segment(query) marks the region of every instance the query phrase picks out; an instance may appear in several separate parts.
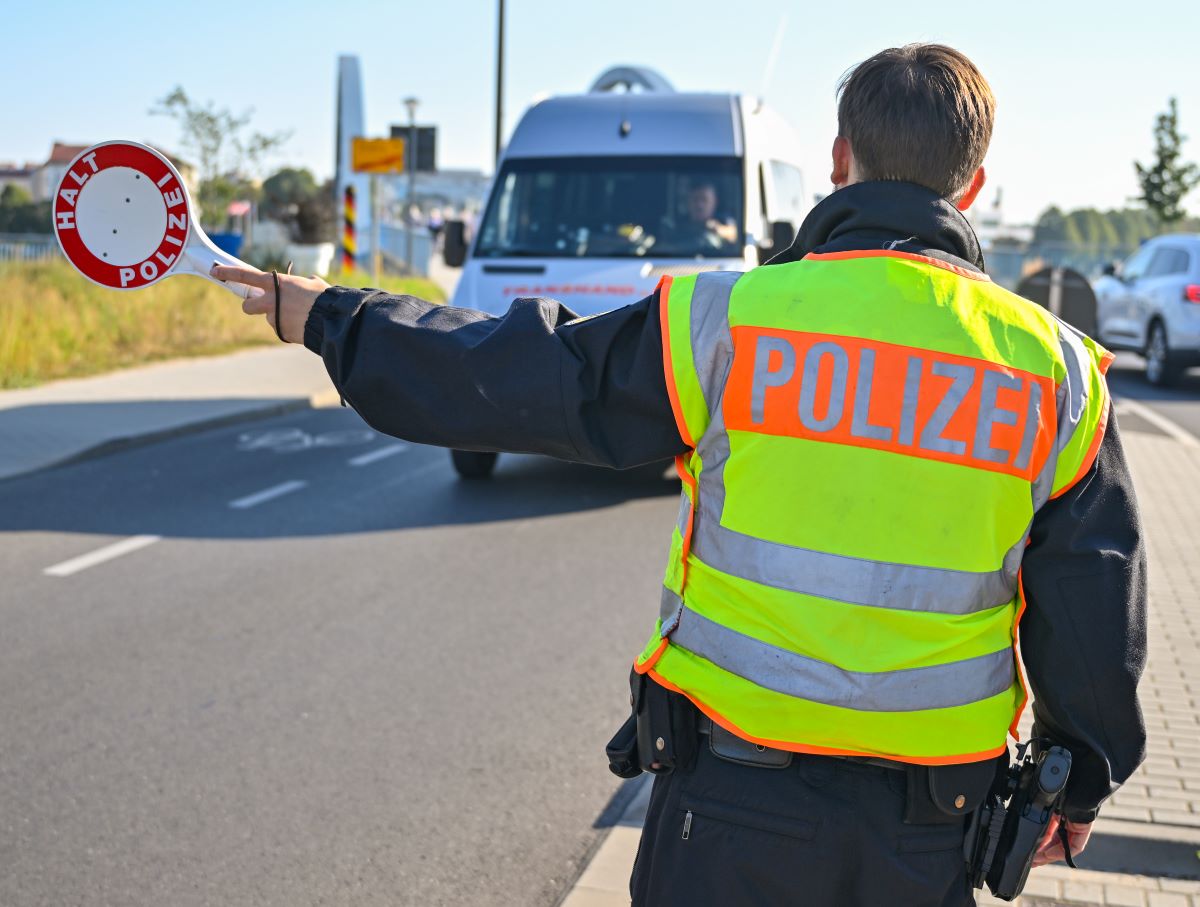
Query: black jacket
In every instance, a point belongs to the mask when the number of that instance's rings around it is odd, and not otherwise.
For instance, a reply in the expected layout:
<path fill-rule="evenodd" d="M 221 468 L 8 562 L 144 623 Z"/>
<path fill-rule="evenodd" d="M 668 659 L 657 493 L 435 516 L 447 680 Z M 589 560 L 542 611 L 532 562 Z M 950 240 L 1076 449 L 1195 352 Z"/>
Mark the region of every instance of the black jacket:
<path fill-rule="evenodd" d="M 608 314 L 581 320 L 559 303 L 545 299 L 517 299 L 502 318 L 376 291 L 333 287 L 319 297 L 306 325 L 304 343 L 321 356 L 341 395 L 376 429 L 408 440 L 463 449 L 535 452 L 579 462 L 622 468 L 672 457 L 687 450 L 677 431 L 665 385 L 657 294 Z M 1098 805 L 1138 767 L 1144 755 L 1145 732 L 1135 688 L 1145 663 L 1145 558 L 1137 506 L 1113 414 L 1093 468 L 1077 485 L 1038 511 L 1022 567 L 1028 607 L 1020 625 L 1021 650 L 1034 698 L 1035 732 L 1071 748 L 1074 760 L 1065 815 L 1080 822 L 1094 818 Z M 835 192 L 810 212 L 793 245 L 770 263 L 798 260 L 808 253 L 890 248 L 935 257 L 967 269 L 983 270 L 983 258 L 973 230 L 955 207 L 925 188 L 902 182 L 869 182 Z"/>

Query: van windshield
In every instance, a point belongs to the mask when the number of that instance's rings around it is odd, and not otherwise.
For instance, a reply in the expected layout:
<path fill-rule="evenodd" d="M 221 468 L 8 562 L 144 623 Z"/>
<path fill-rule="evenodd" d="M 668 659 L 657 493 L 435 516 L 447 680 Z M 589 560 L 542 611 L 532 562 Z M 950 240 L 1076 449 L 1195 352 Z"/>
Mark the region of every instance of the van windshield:
<path fill-rule="evenodd" d="M 481 224 L 475 255 L 479 257 L 637 257 L 642 256 L 696 258 L 742 257 L 744 242 L 742 226 L 743 193 L 741 160 L 733 157 L 627 157 L 529 158 L 505 161 Z"/>

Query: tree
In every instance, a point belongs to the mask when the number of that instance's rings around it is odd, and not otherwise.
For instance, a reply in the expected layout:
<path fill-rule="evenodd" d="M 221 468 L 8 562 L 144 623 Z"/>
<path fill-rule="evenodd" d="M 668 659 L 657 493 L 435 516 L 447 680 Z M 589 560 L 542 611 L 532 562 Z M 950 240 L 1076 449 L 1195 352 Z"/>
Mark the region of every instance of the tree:
<path fill-rule="evenodd" d="M 301 203 L 311 197 L 317 190 L 317 184 L 311 172 L 307 169 L 286 167 L 278 171 L 263 182 L 260 212 L 263 216 L 284 222 L 288 222 L 294 218 Z"/>
<path fill-rule="evenodd" d="M 236 115 L 225 108 L 216 108 L 211 101 L 202 105 L 191 100 L 182 87 L 176 86 L 171 92 L 159 100 L 151 110 L 151 114 L 168 116 L 176 120 L 181 130 L 180 142 L 183 148 L 195 157 L 199 172 L 198 201 L 202 223 L 215 226 L 223 222 L 229 202 L 242 195 L 252 195 L 248 180 L 255 174 L 264 156 L 278 148 L 288 137 L 287 133 L 266 134 L 246 131 L 253 113 L 251 109 Z"/>
<path fill-rule="evenodd" d="M 1040 215 L 1035 227 L 1035 242 L 1059 242 L 1065 240 L 1066 222 L 1064 214 L 1057 206 L 1051 206 Z"/>
<path fill-rule="evenodd" d="M 262 215 L 287 224 L 295 240 L 302 243 L 314 243 L 332 240 L 335 233 L 336 207 L 334 203 L 335 191 L 331 182 L 319 187 L 311 172 L 302 168 L 284 168 L 265 180 L 262 187 L 262 199 L 259 210 Z"/>
<path fill-rule="evenodd" d="M 1170 226 L 1184 219 L 1186 215 L 1182 202 L 1189 192 L 1200 183 L 1200 168 L 1194 163 L 1186 163 L 1181 160 L 1182 145 L 1186 137 L 1179 133 L 1177 101 L 1173 96 L 1169 99 L 1168 112 L 1158 115 L 1154 130 L 1156 159 L 1153 164 L 1145 166 L 1134 162 L 1142 192 L 1141 199 L 1163 225 Z"/>
<path fill-rule="evenodd" d="M 13 208 L 30 204 L 34 201 L 29 191 L 22 186 L 15 183 L 7 183 L 0 193 L 0 207 L 5 208 Z"/>

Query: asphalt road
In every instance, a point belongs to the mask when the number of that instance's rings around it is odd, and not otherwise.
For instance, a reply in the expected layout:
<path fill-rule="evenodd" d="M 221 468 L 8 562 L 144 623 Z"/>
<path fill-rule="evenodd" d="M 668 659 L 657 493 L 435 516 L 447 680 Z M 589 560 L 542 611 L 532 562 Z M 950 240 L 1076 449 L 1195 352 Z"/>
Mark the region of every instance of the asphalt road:
<path fill-rule="evenodd" d="M 1130 353 L 1119 353 L 1108 373 L 1109 386 L 1115 398 L 1132 400 L 1149 407 L 1155 412 L 1167 418 L 1193 436 L 1200 438 L 1200 369 L 1189 370 L 1176 387 L 1160 389 L 1151 385 L 1145 380 L 1143 363 L 1140 357 Z M 1120 415 L 1122 427 L 1127 422 L 1136 422 L 1140 428 L 1145 421 L 1134 418 L 1128 412 Z"/>
<path fill-rule="evenodd" d="M 306 905 L 310 904 L 553 905 L 569 887 L 627 792 L 604 768 L 603 746 L 625 713 L 627 667 L 652 626 L 678 485 L 655 466 L 619 475 L 535 458 L 505 457 L 493 482 L 461 483 L 441 451 L 376 436 L 348 409 L 318 411 L 208 432 L 0 483 L 0 905 Z M 1179 390 L 1159 391 L 1145 384 L 1137 357 L 1121 356 L 1109 374 L 1112 390 L 1200 436 L 1200 375 L 1193 373 Z M 1123 430 L 1162 431 L 1135 412 L 1121 412 Z"/>
<path fill-rule="evenodd" d="M 601 834 L 605 813 L 620 812 L 620 782 L 606 770 L 603 747 L 626 713 L 628 666 L 652 628 L 679 486 L 659 466 L 618 474 L 535 458 L 505 457 L 493 482 L 462 484 L 453 474 L 445 452 L 375 436 L 351 410 L 326 410 L 217 430 L 0 483 L 0 905 L 306 905 L 310 904 L 553 905 L 571 885 Z"/>

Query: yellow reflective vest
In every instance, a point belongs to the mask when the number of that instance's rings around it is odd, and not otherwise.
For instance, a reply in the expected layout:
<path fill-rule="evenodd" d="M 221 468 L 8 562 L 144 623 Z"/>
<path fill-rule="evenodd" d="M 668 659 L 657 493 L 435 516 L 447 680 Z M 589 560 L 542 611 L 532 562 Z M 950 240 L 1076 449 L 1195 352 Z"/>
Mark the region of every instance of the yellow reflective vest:
<path fill-rule="evenodd" d="M 740 737 L 763 745 L 801 752 L 871 756 L 922 764 L 961 763 L 1000 754 L 1027 698 L 1014 644 L 1023 605 L 1019 568 L 1036 511 L 1087 473 L 1103 436 L 1109 406 L 1104 374 L 1112 355 L 1041 308 L 994 285 L 986 276 L 934 259 L 893 251 L 820 254 L 744 273 L 716 272 L 664 280 L 659 289 L 667 387 L 681 436 L 692 450 L 676 462 L 684 485 L 655 633 L 635 662 L 637 670 L 690 698 L 708 716 Z"/>

